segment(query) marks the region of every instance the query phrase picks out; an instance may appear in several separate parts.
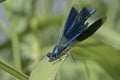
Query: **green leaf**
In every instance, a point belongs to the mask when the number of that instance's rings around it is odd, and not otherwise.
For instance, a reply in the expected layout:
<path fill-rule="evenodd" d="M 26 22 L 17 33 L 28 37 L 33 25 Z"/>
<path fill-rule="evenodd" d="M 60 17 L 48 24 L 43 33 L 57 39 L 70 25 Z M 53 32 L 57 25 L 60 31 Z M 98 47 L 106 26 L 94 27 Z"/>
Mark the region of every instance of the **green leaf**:
<path fill-rule="evenodd" d="M 75 47 L 74 48 L 72 51 L 72 53 L 75 57 L 79 59 L 83 59 L 83 58 L 87 60 L 92 60 L 98 63 L 114 80 L 120 80 L 120 75 L 119 77 L 120 71 L 120 61 L 119 63 L 120 59 L 120 56 L 119 51 L 108 45 L 104 43 L 94 39 L 90 39 L 85 41 L 84 42 L 79 44 Z"/>
<path fill-rule="evenodd" d="M 33 70 L 30 76 L 30 79 L 28 80 L 54 80 L 57 73 L 61 65 L 64 61 L 66 57 L 66 55 L 60 60 L 62 61 L 56 60 L 55 62 L 53 61 L 54 62 L 49 62 L 49 61 L 48 57 L 45 56 L 36 66 Z"/>

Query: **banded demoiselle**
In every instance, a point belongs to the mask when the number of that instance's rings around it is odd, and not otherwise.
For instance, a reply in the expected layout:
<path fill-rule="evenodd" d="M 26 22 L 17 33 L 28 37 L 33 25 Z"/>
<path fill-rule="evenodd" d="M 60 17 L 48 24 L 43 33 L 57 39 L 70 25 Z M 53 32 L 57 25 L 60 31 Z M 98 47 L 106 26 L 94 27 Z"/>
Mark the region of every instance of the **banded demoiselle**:
<path fill-rule="evenodd" d="M 89 23 L 85 21 L 90 17 L 96 12 L 96 8 L 90 8 L 87 6 L 85 6 L 85 8 L 84 6 L 80 12 L 77 11 L 75 7 L 72 7 L 68 16 L 67 20 L 63 29 L 62 34 L 58 42 L 54 48 L 52 52 L 53 53 L 48 53 L 47 56 L 48 57 L 50 61 L 55 61 L 53 60 L 59 59 L 64 55 L 74 46 L 79 42 L 80 42 L 88 38 L 89 37 L 95 32 L 99 29 L 106 20 L 107 17 L 105 16 L 98 19 L 90 25 L 87 24 Z"/>

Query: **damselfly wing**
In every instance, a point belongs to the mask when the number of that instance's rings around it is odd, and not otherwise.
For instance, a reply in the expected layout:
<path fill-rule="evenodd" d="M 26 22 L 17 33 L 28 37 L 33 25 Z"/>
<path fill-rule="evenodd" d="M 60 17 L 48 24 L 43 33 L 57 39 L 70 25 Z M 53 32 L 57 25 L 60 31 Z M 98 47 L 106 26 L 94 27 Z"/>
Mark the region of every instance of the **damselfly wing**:
<path fill-rule="evenodd" d="M 85 6 L 79 13 L 73 6 L 71 9 L 68 17 L 61 35 L 60 39 L 54 48 L 52 52 L 53 53 L 48 53 L 47 55 L 51 62 L 52 61 L 53 61 L 60 58 L 62 56 L 68 52 L 66 51 L 69 51 L 75 44 L 88 38 L 89 37 L 100 28 L 105 21 L 106 20 L 106 16 L 102 17 L 97 20 L 92 24 L 89 27 L 87 22 L 86 24 L 86 20 L 90 17 L 96 12 L 96 8 L 88 8 L 88 6 Z"/>

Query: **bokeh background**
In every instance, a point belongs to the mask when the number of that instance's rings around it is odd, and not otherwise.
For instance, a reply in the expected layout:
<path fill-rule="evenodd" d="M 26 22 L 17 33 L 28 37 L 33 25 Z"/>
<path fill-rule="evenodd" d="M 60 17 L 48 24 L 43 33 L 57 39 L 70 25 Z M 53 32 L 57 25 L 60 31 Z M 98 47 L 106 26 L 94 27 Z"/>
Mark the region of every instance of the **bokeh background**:
<path fill-rule="evenodd" d="M 91 23 L 90 24 L 100 17 L 107 15 L 107 20 L 103 26 L 91 37 L 75 46 L 71 51 L 71 53 L 73 57 L 69 56 L 68 58 L 63 64 L 61 68 L 56 77 L 56 80 L 120 80 L 120 9 L 119 4 L 120 6 L 120 0 L 7 0 L 2 3 L 0 3 L 0 60 L 12 66 L 16 69 L 23 72 L 29 76 L 33 68 L 38 61 L 49 52 L 52 51 L 53 48 L 59 38 L 60 34 L 59 34 L 63 27 L 70 10 L 72 6 L 77 5 L 78 5 L 78 10 L 80 10 L 84 5 L 89 4 L 92 6 L 97 8 L 97 12 L 87 21 Z M 17 79 L 6 72 L 0 70 L 0 80 L 17 80 Z"/>

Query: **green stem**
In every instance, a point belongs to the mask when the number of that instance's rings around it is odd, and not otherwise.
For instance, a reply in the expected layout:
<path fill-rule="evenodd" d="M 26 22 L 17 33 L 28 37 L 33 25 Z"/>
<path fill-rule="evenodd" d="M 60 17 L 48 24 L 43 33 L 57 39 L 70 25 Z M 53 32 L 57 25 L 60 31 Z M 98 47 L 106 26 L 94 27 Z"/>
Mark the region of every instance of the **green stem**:
<path fill-rule="evenodd" d="M 31 5 L 31 12 L 30 16 L 31 14 L 30 19 L 30 27 L 32 31 L 33 35 L 33 41 L 32 45 L 33 43 L 33 48 L 32 49 L 34 50 L 32 50 L 34 54 L 33 53 L 34 59 L 34 61 L 39 60 L 40 48 L 39 44 L 40 45 L 39 41 L 40 43 L 38 36 L 38 29 L 36 24 L 36 20 L 37 18 L 35 16 L 35 4 L 36 0 L 32 0 Z"/>
<path fill-rule="evenodd" d="M 21 71 L 22 67 L 21 69 L 21 62 L 19 50 L 19 45 L 18 38 L 16 30 L 16 27 L 15 26 L 11 26 L 11 37 L 12 43 L 13 55 L 15 66 L 17 70 Z"/>
<path fill-rule="evenodd" d="M 1 69 L 9 73 L 15 77 L 21 80 L 28 80 L 30 78 L 28 76 L 23 73 L 19 72 L 10 66 L 0 61 L 0 69 Z"/>

